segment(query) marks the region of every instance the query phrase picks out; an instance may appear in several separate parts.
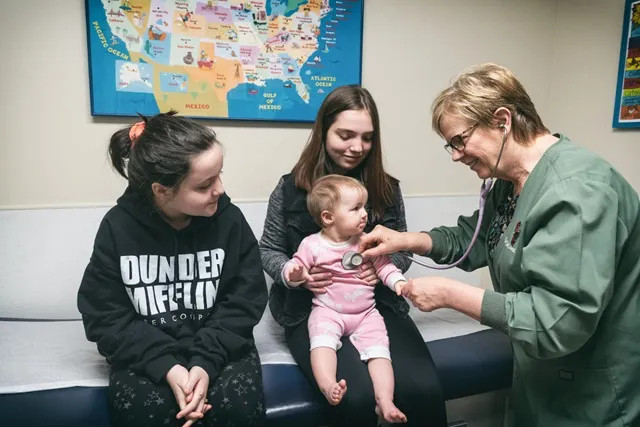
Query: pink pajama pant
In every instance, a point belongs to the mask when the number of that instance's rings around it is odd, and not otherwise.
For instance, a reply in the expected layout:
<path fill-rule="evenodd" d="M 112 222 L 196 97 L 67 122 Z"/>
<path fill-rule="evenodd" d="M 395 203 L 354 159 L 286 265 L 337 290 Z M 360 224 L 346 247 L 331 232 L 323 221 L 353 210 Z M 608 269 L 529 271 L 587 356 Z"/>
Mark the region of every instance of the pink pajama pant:
<path fill-rule="evenodd" d="M 361 360 L 366 361 L 373 358 L 384 358 L 390 360 L 389 341 L 384 321 L 375 306 L 363 313 L 348 314 L 340 313 L 323 305 L 314 305 L 309 318 L 308 323 L 311 350 L 320 347 L 327 347 L 338 351 L 342 345 L 340 338 L 347 335 L 359 353 Z"/>

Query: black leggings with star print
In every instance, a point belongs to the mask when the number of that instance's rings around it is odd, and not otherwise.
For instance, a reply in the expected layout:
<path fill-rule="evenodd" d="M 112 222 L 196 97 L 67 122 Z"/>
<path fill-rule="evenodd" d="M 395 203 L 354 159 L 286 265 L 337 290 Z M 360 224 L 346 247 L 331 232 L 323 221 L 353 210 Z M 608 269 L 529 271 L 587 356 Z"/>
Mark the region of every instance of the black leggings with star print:
<path fill-rule="evenodd" d="M 195 425 L 216 426 L 262 426 L 265 418 L 261 369 L 259 357 L 255 348 L 242 359 L 230 362 L 210 385 L 208 393 L 208 402 L 213 408 Z M 182 426 L 186 420 L 176 420 L 176 415 L 180 409 L 169 386 L 166 382 L 155 384 L 145 377 L 137 375 L 128 369 L 112 370 L 110 374 L 109 395 L 109 402 L 112 424 L 116 426 Z"/>

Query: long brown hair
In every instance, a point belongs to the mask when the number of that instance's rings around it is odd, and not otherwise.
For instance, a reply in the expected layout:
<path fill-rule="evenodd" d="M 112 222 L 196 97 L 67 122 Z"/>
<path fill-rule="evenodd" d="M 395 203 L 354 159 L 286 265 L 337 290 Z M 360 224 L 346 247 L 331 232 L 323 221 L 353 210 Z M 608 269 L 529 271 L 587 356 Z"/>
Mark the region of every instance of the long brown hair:
<path fill-rule="evenodd" d="M 359 111 L 363 110 L 368 112 L 372 120 L 373 130 L 371 149 L 366 158 L 353 170 L 348 172 L 348 175 L 354 176 L 362 181 L 369 194 L 369 202 L 374 218 L 381 218 L 385 208 L 393 205 L 393 193 L 392 182 L 396 180 L 384 171 L 382 156 L 379 118 L 376 105 L 369 91 L 357 85 L 349 85 L 336 88 L 325 99 L 320 107 L 308 141 L 297 163 L 292 170 L 296 186 L 309 192 L 317 179 L 329 174 L 337 173 L 336 166 L 327 154 L 325 145 L 328 130 L 335 121 L 338 115 L 344 111 L 351 110 Z"/>

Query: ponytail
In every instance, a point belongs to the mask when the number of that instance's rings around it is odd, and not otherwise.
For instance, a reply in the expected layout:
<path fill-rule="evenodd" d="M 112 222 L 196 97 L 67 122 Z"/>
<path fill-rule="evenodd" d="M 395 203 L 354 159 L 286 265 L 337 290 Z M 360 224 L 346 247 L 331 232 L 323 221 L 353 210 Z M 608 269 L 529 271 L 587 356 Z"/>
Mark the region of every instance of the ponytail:
<path fill-rule="evenodd" d="M 127 171 L 126 169 L 127 161 L 131 154 L 132 143 L 129 136 L 130 128 L 123 128 L 114 133 L 111 138 L 108 148 L 108 152 L 110 160 L 112 166 L 120 175 L 126 179 L 128 179 Z"/>
<path fill-rule="evenodd" d="M 190 119 L 178 116 L 173 110 L 148 118 L 140 115 L 142 120 L 127 127 L 116 131 L 111 138 L 108 148 L 108 153 L 111 165 L 123 177 L 128 180 L 129 184 L 132 188 L 151 200 L 153 200 L 152 183 L 157 182 L 169 188 L 174 188 L 182 182 L 189 172 L 191 159 L 197 155 L 218 143 L 215 132 L 205 126 Z"/>

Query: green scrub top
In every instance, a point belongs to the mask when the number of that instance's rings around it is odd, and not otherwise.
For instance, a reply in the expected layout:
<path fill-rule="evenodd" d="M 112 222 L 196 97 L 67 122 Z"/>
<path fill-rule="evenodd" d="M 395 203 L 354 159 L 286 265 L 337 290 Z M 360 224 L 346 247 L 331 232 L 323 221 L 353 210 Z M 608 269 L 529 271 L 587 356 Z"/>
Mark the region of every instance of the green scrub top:
<path fill-rule="evenodd" d="M 488 199 L 478 242 L 461 268 L 468 271 L 488 265 L 495 291 L 486 291 L 482 305 L 481 323 L 504 331 L 511 339 L 514 356 L 514 372 L 512 394 L 516 426 L 560 427 L 565 426 L 640 426 L 640 205 L 637 192 L 610 164 L 559 134 L 559 140 L 546 151 L 529 176 L 520 194 L 513 217 L 490 256 L 486 240 L 488 229 L 497 207 L 504 203 L 513 190 L 512 183 L 498 180 Z M 429 256 L 439 263 L 450 263 L 461 256 L 471 240 L 479 216 L 477 212 L 469 217 L 460 216 L 457 227 L 438 227 L 429 232 L 433 240 L 433 248 Z"/>

